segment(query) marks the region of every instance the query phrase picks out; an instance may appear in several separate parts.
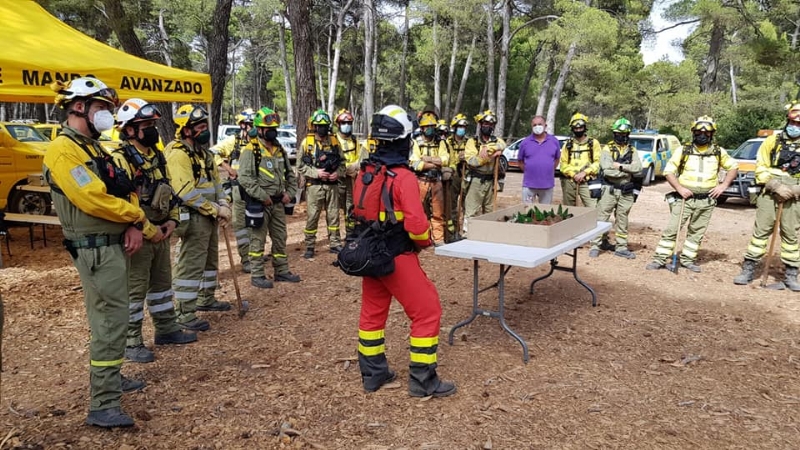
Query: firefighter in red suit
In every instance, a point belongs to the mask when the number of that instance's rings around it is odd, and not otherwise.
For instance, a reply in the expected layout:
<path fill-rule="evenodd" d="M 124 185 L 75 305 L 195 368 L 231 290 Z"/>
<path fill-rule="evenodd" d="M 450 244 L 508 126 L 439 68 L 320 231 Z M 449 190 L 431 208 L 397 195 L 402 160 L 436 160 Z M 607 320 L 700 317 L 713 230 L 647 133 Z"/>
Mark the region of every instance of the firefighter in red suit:
<path fill-rule="evenodd" d="M 387 247 L 395 254 L 395 272 L 382 278 L 364 277 L 362 284 L 362 305 L 359 324 L 359 364 L 365 391 L 372 392 L 395 379 L 396 373 L 389 368 L 385 353 L 384 332 L 392 297 L 397 299 L 411 321 L 410 347 L 409 395 L 413 397 L 445 397 L 456 393 L 456 384 L 439 379 L 436 371 L 438 339 L 442 309 L 439 296 L 435 286 L 422 269 L 417 254 L 420 249 L 431 245 L 428 220 L 421 204 L 416 176 L 407 165 L 413 127 L 410 116 L 399 106 L 389 105 L 373 116 L 371 129 L 372 137 L 378 140 L 376 152 L 364 163 L 356 181 L 354 192 L 354 214 L 361 223 L 385 219 L 386 209 L 380 196 L 385 186 L 398 221 L 397 225 L 405 231 L 393 235 Z"/>

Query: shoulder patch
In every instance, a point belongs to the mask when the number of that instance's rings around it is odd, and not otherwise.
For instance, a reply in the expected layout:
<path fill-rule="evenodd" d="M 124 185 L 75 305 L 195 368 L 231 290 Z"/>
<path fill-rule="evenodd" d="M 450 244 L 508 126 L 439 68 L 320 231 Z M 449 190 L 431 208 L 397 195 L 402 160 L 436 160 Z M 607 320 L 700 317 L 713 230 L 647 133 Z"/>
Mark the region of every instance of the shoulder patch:
<path fill-rule="evenodd" d="M 84 166 L 79 165 L 70 170 L 71 175 L 79 187 L 83 188 L 85 186 L 89 184 L 92 180 Z"/>

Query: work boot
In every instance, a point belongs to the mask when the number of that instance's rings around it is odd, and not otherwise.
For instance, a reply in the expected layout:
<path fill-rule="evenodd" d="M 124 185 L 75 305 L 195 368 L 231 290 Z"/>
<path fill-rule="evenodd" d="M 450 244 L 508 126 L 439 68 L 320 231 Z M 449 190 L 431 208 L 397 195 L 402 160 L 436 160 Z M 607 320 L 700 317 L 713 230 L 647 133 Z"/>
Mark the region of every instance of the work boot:
<path fill-rule="evenodd" d="M 591 249 L 588 254 L 589 257 L 591 258 L 595 258 L 599 257 L 600 251 L 599 249 Z"/>
<path fill-rule="evenodd" d="M 653 262 L 648 263 L 646 267 L 644 268 L 647 270 L 657 270 L 665 268 L 665 265 L 656 261 L 651 261 Z"/>
<path fill-rule="evenodd" d="M 757 262 L 753 260 L 748 259 L 744 259 L 742 266 L 742 270 L 740 274 L 735 277 L 733 281 L 735 285 L 746 285 L 750 283 L 754 278 L 754 273 L 757 266 Z"/>
<path fill-rule="evenodd" d="M 615 245 L 610 243 L 607 239 L 603 239 L 600 245 L 600 249 L 606 251 L 614 251 L 615 249 Z"/>
<path fill-rule="evenodd" d="M 785 268 L 785 278 L 783 282 L 786 287 L 792 291 L 796 292 L 800 291 L 800 284 L 797 280 L 798 272 L 798 268 L 786 265 Z"/>
<path fill-rule="evenodd" d="M 451 382 L 441 380 L 435 370 L 435 365 L 431 365 L 418 363 L 412 363 L 409 367 L 409 395 L 412 397 L 424 397 L 431 396 L 435 398 L 450 396 L 457 391 L 455 384 Z"/>
<path fill-rule="evenodd" d="M 300 276 L 287 271 L 283 273 L 277 273 L 273 276 L 276 282 L 289 282 L 296 283 L 301 281 Z"/>
<path fill-rule="evenodd" d="M 155 358 L 154 353 L 142 344 L 138 344 L 140 345 L 126 347 L 124 355 L 126 360 L 137 363 L 148 363 L 153 362 Z"/>
<path fill-rule="evenodd" d="M 222 312 L 227 311 L 231 309 L 231 305 L 229 302 L 214 300 L 211 304 L 205 305 L 197 305 L 196 309 L 199 311 L 203 311 Z"/>
<path fill-rule="evenodd" d="M 628 249 L 627 248 L 623 248 L 615 251 L 614 254 L 616 256 L 628 259 L 635 259 L 636 255 Z"/>
<path fill-rule="evenodd" d="M 178 330 L 170 333 L 160 334 L 156 334 L 154 338 L 155 345 L 167 345 L 172 344 L 179 345 L 191 343 L 197 341 L 197 337 L 196 333 L 187 333 L 182 330 Z"/>
<path fill-rule="evenodd" d="M 96 426 L 104 428 L 125 427 L 130 427 L 134 425 L 134 420 L 128 415 L 123 412 L 120 407 L 115 407 L 97 411 L 90 411 L 85 422 L 88 425 Z"/>
<path fill-rule="evenodd" d="M 340 245 L 336 245 L 338 246 L 334 246 L 330 247 L 329 252 L 335 254 L 337 254 L 344 248 Z"/>
<path fill-rule="evenodd" d="M 188 322 L 182 323 L 177 323 L 186 330 L 198 332 L 196 331 L 206 331 L 210 329 L 210 325 L 208 321 L 196 318 Z"/>
<path fill-rule="evenodd" d="M 364 387 L 365 392 L 370 393 L 375 392 L 380 389 L 384 385 L 393 382 L 396 378 L 396 373 L 390 370 L 382 376 L 373 376 L 368 379 L 362 377 L 362 380 Z"/>
<path fill-rule="evenodd" d="M 247 274 L 251 273 L 251 264 L 249 260 L 247 261 L 243 261 L 242 264 L 242 271 Z"/>
<path fill-rule="evenodd" d="M 694 263 L 695 262 L 692 262 L 688 263 L 681 263 L 681 266 L 692 272 L 696 273 L 700 273 L 702 271 L 701 267 Z"/>
<path fill-rule="evenodd" d="M 273 288 L 273 284 L 270 280 L 265 277 L 255 277 L 251 278 L 251 285 L 257 287 L 257 288 L 266 289 Z"/>
<path fill-rule="evenodd" d="M 146 382 L 141 380 L 131 379 L 121 374 L 121 389 L 123 393 L 130 393 L 142 390 L 146 386 Z"/>
<path fill-rule="evenodd" d="M 314 248 L 307 248 L 303 256 L 303 258 L 308 259 L 310 259 L 314 257 L 315 252 Z"/>

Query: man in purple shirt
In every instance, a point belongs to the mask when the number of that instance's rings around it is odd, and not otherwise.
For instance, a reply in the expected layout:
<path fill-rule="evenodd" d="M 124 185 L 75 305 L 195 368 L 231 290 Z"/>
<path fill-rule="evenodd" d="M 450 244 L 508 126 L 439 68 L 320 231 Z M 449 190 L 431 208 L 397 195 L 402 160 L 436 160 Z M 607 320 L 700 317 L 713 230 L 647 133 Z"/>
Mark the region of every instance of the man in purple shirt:
<path fill-rule="evenodd" d="M 542 116 L 535 116 L 531 123 L 533 133 L 521 142 L 518 154 L 519 167 L 524 173 L 523 179 L 522 198 L 524 203 L 528 204 L 533 203 L 535 198 L 538 198 L 538 202 L 544 204 L 552 204 L 555 181 L 554 172 L 559 163 L 560 157 L 560 145 L 557 139 L 552 135 L 547 134 L 545 130 L 546 122 Z"/>

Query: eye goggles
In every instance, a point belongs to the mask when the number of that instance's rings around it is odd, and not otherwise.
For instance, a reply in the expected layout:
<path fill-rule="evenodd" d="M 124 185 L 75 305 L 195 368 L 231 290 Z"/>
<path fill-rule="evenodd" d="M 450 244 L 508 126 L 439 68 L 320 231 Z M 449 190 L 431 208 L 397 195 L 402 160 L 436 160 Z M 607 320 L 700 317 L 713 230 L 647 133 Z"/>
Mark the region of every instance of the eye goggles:
<path fill-rule="evenodd" d="M 583 120 L 576 120 L 571 126 L 571 128 L 583 128 L 586 126 L 586 122 Z"/>
<path fill-rule="evenodd" d="M 265 124 L 280 123 L 280 118 L 278 113 L 274 113 L 266 115 L 263 117 L 263 121 Z"/>
<path fill-rule="evenodd" d="M 203 120 L 208 116 L 208 114 L 204 108 L 199 106 L 197 106 L 190 112 L 189 117 L 189 121 L 192 122 Z"/>
<path fill-rule="evenodd" d="M 102 100 L 110 103 L 116 106 L 120 103 L 116 91 L 112 88 L 106 88 L 94 93 L 90 97 L 91 99 Z"/>
<path fill-rule="evenodd" d="M 616 132 L 623 133 L 629 133 L 630 131 L 630 126 L 626 124 L 621 124 L 623 125 L 618 126 Z"/>
<path fill-rule="evenodd" d="M 151 104 L 147 104 L 138 110 L 134 116 L 134 120 L 137 121 L 153 120 L 157 119 L 161 117 L 160 113 L 155 106 Z"/>
<path fill-rule="evenodd" d="M 697 122 L 691 131 L 695 131 L 693 132 L 702 131 L 712 132 L 714 131 L 713 124 L 709 122 Z"/>
<path fill-rule="evenodd" d="M 792 109 L 794 110 L 790 110 L 787 114 L 787 118 L 791 121 L 800 121 L 800 109 Z"/>

